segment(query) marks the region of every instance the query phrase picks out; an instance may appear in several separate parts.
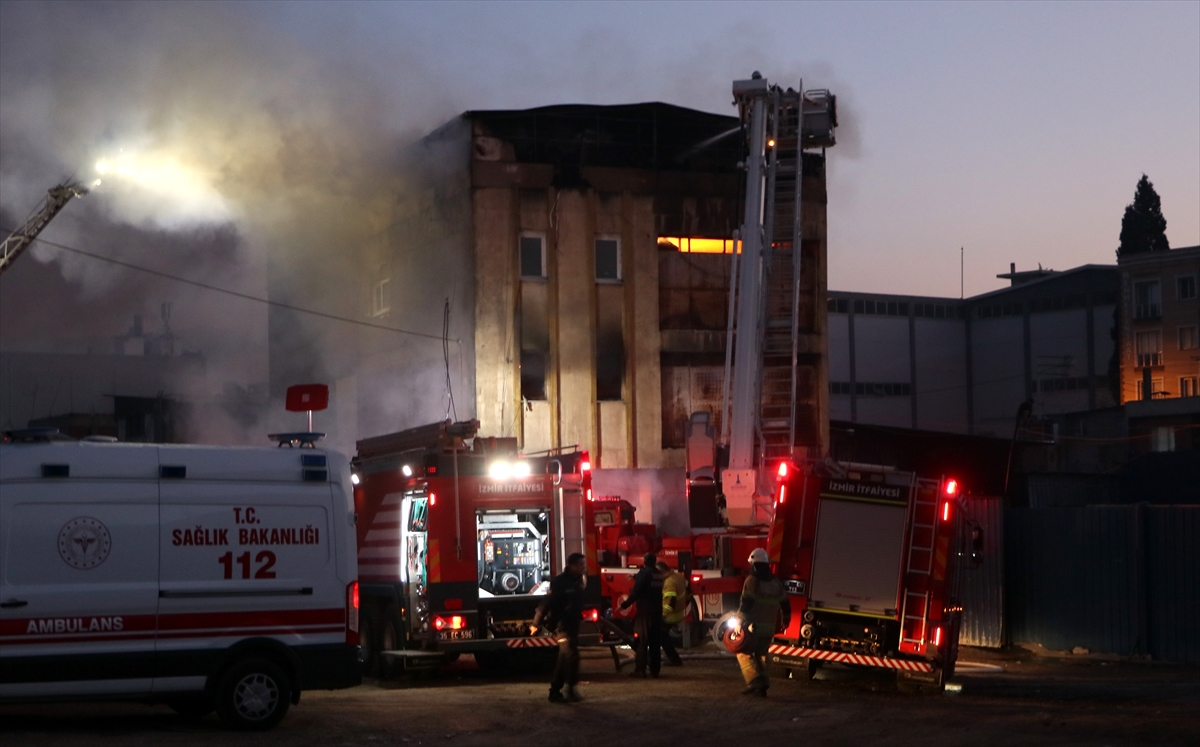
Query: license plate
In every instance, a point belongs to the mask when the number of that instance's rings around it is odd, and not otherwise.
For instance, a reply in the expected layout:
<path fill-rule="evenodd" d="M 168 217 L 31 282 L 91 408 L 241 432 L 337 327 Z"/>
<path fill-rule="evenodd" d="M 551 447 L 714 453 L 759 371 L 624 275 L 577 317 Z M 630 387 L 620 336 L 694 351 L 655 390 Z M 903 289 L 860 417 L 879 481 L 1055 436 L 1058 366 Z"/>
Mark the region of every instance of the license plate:
<path fill-rule="evenodd" d="M 800 595 L 804 595 L 806 592 L 806 584 L 804 580 L 789 579 L 784 581 L 786 590 L 789 594 Z"/>
<path fill-rule="evenodd" d="M 440 633 L 442 640 L 462 640 L 473 639 L 475 636 L 475 631 L 468 629 L 464 629 L 460 630 L 453 630 L 443 631 Z"/>

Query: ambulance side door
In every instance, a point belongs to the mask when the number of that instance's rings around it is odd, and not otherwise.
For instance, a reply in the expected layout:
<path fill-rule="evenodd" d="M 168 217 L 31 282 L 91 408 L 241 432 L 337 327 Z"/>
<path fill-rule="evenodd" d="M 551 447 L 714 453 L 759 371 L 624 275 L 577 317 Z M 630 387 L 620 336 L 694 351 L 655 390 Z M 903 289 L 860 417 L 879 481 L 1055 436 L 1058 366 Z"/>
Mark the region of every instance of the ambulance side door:
<path fill-rule="evenodd" d="M 298 473 L 295 482 L 192 479 L 191 474 L 202 456 L 193 456 L 186 479 L 162 481 L 162 579 L 157 673 L 154 688 L 157 693 L 188 692 L 200 689 L 222 659 L 223 652 L 248 638 L 270 638 L 287 647 L 336 644 L 345 642 L 345 584 L 338 579 L 330 510 L 332 489 L 328 482 L 301 482 Z"/>
<path fill-rule="evenodd" d="M 0 496 L 0 534 L 3 538 L 0 565 L 0 697 L 106 696 L 149 692 L 153 671 L 158 599 L 158 514 L 157 459 L 153 448 L 122 453 L 122 472 L 145 472 L 146 479 L 88 478 L 105 459 L 104 447 L 91 447 L 61 461 L 69 464 L 70 476 L 6 482 Z"/>

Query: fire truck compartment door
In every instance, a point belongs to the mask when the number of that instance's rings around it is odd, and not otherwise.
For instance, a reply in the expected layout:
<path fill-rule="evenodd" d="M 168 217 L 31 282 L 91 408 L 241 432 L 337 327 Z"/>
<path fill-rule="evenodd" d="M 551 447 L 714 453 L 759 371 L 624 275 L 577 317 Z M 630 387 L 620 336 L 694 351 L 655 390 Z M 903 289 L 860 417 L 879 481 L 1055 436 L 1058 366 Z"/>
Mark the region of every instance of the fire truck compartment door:
<path fill-rule="evenodd" d="M 822 496 L 817 527 L 810 600 L 824 608 L 893 616 L 897 602 L 899 577 L 903 550 L 906 510 L 903 504 L 893 505 L 832 498 Z"/>

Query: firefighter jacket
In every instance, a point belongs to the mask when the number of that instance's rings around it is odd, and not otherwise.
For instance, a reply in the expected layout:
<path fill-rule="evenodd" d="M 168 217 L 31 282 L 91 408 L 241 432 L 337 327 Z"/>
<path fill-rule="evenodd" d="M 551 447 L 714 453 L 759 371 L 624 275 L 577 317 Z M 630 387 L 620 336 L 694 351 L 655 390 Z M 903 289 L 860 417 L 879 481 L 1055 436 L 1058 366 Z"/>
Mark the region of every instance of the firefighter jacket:
<path fill-rule="evenodd" d="M 745 618 L 747 626 L 756 636 L 767 637 L 774 635 L 781 611 L 781 607 L 787 602 L 782 582 L 768 571 L 761 575 L 757 572 L 746 579 L 743 589 L 741 603 L 739 610 Z"/>
<path fill-rule="evenodd" d="M 551 579 L 549 598 L 543 603 L 546 615 L 545 620 L 546 627 L 553 631 L 561 631 L 573 634 L 578 634 L 582 620 L 584 586 L 582 577 L 574 575 L 567 570 Z"/>
<path fill-rule="evenodd" d="M 662 613 L 664 576 L 651 565 L 641 569 L 635 576 L 633 587 L 627 599 L 621 604 L 622 608 L 626 608 L 633 604 L 637 605 L 636 616 L 650 618 L 660 617 Z"/>
<path fill-rule="evenodd" d="M 681 622 L 686 616 L 691 598 L 686 577 L 677 571 L 671 570 L 664 579 L 662 608 L 664 623 L 671 625 Z"/>

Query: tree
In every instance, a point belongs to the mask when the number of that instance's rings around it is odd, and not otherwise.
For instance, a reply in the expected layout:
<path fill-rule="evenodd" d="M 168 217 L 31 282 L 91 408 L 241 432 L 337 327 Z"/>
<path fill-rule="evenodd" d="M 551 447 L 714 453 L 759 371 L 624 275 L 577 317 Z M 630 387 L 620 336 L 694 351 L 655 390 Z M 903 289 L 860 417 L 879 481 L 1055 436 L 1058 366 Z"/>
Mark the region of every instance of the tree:
<path fill-rule="evenodd" d="M 1144 173 L 1137 185 L 1133 202 L 1126 207 L 1122 222 L 1119 247 L 1117 251 L 1118 258 L 1125 255 L 1155 251 L 1164 251 L 1170 249 L 1165 232 L 1167 222 L 1161 211 L 1161 202 L 1159 196 Z"/>

